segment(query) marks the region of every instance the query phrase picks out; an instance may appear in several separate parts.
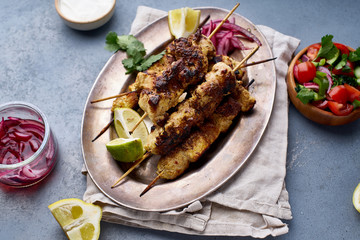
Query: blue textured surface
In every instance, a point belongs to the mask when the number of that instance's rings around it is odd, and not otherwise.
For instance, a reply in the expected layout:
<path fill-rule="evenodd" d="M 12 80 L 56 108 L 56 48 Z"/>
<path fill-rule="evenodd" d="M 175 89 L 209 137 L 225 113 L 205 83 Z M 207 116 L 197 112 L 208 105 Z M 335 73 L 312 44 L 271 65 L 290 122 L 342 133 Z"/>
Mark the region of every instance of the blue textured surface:
<path fill-rule="evenodd" d="M 81 198 L 86 188 L 85 177 L 80 174 L 83 163 L 80 142 L 81 118 L 87 96 L 94 81 L 111 54 L 103 49 L 105 36 L 110 31 L 127 34 L 136 13 L 137 6 L 144 5 L 166 10 L 183 7 L 212 6 L 231 9 L 237 1 L 206 1 L 124 0 L 117 3 L 115 14 L 109 23 L 97 30 L 89 32 L 80 32 L 68 28 L 57 15 L 53 1 L 28 0 L 14 1 L 0 0 L 0 103 L 17 100 L 30 102 L 38 106 L 47 115 L 59 144 L 59 161 L 54 171 L 43 183 L 27 189 L 15 190 L 0 187 L 0 239 L 67 239 L 46 207 L 59 199 L 72 197 Z M 293 220 L 288 221 L 290 232 L 276 239 L 360 239 L 360 215 L 352 206 L 352 192 L 360 180 L 360 160 L 359 121 L 340 127 L 321 126 L 306 119 L 290 104 L 289 115 L 289 138 L 286 181 L 293 213 Z M 301 44 L 297 51 L 312 43 L 318 42 L 324 34 L 333 34 L 336 41 L 354 47 L 360 46 L 359 15 L 359 2 L 355 0 L 339 2 L 335 0 L 323 1 L 247 0 L 243 1 L 236 12 L 244 16 L 256 24 L 266 25 L 286 34 L 301 39 Z M 101 222 L 101 239 L 250 239 L 238 237 L 202 237 L 134 228 Z"/>

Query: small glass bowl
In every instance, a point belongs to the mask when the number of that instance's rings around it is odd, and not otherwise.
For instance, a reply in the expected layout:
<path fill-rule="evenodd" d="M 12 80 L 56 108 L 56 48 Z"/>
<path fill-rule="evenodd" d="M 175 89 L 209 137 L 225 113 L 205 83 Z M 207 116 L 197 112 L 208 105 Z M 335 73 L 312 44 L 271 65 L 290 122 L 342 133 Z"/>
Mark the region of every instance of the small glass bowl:
<path fill-rule="evenodd" d="M 23 102 L 11 102 L 1 105 L 0 106 L 0 122 L 9 118 L 16 118 L 24 120 L 34 120 L 44 126 L 44 134 L 42 142 L 36 151 L 29 157 L 19 162 L 11 164 L 2 164 L 5 160 L 5 156 L 0 156 L 0 182 L 8 186 L 15 187 L 25 187 L 33 185 L 44 179 L 53 169 L 57 161 L 56 155 L 57 153 L 57 144 L 56 140 L 51 132 L 47 118 L 37 107 L 31 104 Z M 4 148 L 4 145 L 0 144 L 0 148 Z"/>

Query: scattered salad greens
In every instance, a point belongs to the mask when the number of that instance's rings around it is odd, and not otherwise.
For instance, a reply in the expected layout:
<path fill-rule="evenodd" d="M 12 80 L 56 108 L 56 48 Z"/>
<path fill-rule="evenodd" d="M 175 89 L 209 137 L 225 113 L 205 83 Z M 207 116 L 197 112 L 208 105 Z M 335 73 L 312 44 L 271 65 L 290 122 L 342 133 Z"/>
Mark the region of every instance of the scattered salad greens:
<path fill-rule="evenodd" d="M 127 71 L 126 74 L 132 73 L 136 71 L 144 71 L 150 67 L 153 63 L 161 59 L 165 52 L 164 51 L 156 55 L 153 55 L 149 57 L 145 58 L 146 53 L 146 49 L 144 47 L 143 43 L 138 40 L 132 35 L 124 35 L 118 36 L 116 32 L 109 32 L 106 37 L 106 44 L 105 49 L 114 52 L 121 50 L 127 53 L 128 58 L 124 59 L 122 62 L 124 66 Z"/>

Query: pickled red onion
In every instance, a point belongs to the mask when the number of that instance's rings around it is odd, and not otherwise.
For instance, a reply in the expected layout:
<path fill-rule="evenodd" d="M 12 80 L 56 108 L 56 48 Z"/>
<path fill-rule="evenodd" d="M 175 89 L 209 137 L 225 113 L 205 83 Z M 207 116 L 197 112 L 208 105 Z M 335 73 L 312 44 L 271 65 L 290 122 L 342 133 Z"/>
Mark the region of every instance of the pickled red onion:
<path fill-rule="evenodd" d="M 240 35 L 245 37 L 247 39 L 252 42 L 256 42 L 260 46 L 262 45 L 260 41 L 256 36 L 246 29 L 239 26 L 235 24 L 235 18 L 230 19 L 232 20 L 227 20 L 214 35 L 211 39 L 212 42 L 216 48 L 217 54 L 222 55 L 228 55 L 232 53 L 236 49 L 244 50 L 248 50 L 250 48 L 245 47 L 244 43 L 235 35 Z M 216 20 L 212 20 L 202 28 L 202 32 L 205 36 L 209 36 L 214 29 L 222 22 L 221 18 Z"/>

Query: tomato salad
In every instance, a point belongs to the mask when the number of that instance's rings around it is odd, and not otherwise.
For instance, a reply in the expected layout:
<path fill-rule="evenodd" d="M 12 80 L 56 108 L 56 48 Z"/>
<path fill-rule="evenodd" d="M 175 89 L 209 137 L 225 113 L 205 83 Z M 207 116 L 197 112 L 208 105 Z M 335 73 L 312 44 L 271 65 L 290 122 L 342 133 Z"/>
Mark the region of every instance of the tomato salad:
<path fill-rule="evenodd" d="M 319 108 L 325 110 L 330 111 L 334 114 L 340 116 L 345 116 L 349 114 L 355 109 L 360 107 L 360 47 L 354 51 L 350 51 L 348 47 L 342 44 L 332 42 L 333 35 L 326 35 L 321 39 L 321 43 L 317 43 L 309 46 L 306 53 L 296 62 L 293 70 L 296 81 L 296 87 L 297 97 L 305 104 L 310 103 Z"/>

